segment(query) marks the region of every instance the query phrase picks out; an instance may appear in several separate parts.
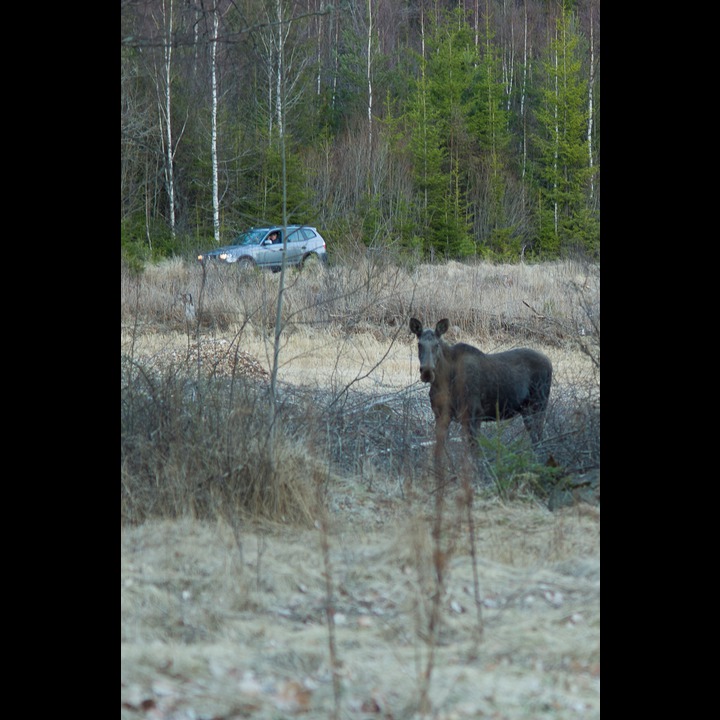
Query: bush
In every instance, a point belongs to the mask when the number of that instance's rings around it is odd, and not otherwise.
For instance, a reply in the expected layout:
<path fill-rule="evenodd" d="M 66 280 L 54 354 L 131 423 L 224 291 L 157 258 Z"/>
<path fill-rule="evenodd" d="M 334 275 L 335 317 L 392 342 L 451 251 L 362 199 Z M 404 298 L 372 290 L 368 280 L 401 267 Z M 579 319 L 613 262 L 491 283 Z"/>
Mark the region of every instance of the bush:
<path fill-rule="evenodd" d="M 326 480 L 326 473 L 316 459 L 309 457 L 300 441 L 279 434 L 275 448 L 271 447 L 267 393 L 262 386 L 239 377 L 233 380 L 191 378 L 171 368 L 161 371 L 151 369 L 126 356 L 122 364 L 121 393 L 121 521 L 135 524 L 153 518 L 175 518 L 186 515 L 198 518 L 224 517 L 232 521 L 244 517 L 307 524 L 312 521 L 318 485 Z"/>
<path fill-rule="evenodd" d="M 391 489 L 431 483 L 434 424 L 426 387 L 417 382 L 416 349 L 409 336 L 407 320 L 411 313 L 431 321 L 451 317 L 450 342 L 468 341 L 489 352 L 507 345 L 541 345 L 556 350 L 559 361 L 571 349 L 573 365 L 558 362 L 540 452 L 531 448 L 521 418 L 500 424 L 484 423 L 478 441 L 484 457 L 472 480 L 493 487 L 502 498 L 538 497 L 537 487 L 546 492 L 559 473 L 586 473 L 600 465 L 599 340 L 599 272 L 591 265 L 564 262 L 534 266 L 471 263 L 393 265 L 393 258 L 359 246 L 321 273 L 300 273 L 286 279 L 280 330 L 296 355 L 282 363 L 301 362 L 301 371 L 324 373 L 316 386 L 284 383 L 278 393 L 277 442 L 271 446 L 270 397 L 264 376 L 246 377 L 249 370 L 220 374 L 240 352 L 252 358 L 260 341 L 267 352 L 275 329 L 279 275 L 261 272 L 245 278 L 228 267 L 205 269 L 178 259 L 154 264 L 137 276 L 121 271 L 121 319 L 125 334 L 121 392 L 121 505 L 123 522 L 138 522 L 150 517 L 245 515 L 305 523 L 313 516 L 317 493 L 331 473 Z M 452 423 L 448 451 L 459 469 L 467 460 L 457 423 Z M 211 375 L 200 377 L 200 347 L 214 347 L 222 357 L 222 364 L 204 363 Z M 161 367 L 136 353 L 138 347 L 159 357 L 186 355 L 185 363 Z M 348 357 L 363 364 L 354 380 L 346 381 L 343 364 Z M 384 373 L 402 373 L 408 382 L 384 384 Z M 189 320 L 182 298 L 193 296 L 194 306 Z"/>
<path fill-rule="evenodd" d="M 212 240 L 201 239 L 182 233 L 177 233 L 174 237 L 167 224 L 160 220 L 154 220 L 147 226 L 144 216 L 136 215 L 121 221 L 121 253 L 123 258 L 128 265 L 136 269 L 142 268 L 146 263 L 154 263 L 177 256 L 188 258 L 198 250 L 198 246 L 206 247 L 212 245 Z"/>
<path fill-rule="evenodd" d="M 502 433 L 498 432 L 490 436 L 479 433 L 477 437 L 479 458 L 482 476 L 490 480 L 493 488 L 501 499 L 509 500 L 528 495 L 544 495 L 543 488 L 551 485 L 560 472 L 557 467 L 540 462 L 524 437 L 508 440 L 503 439 Z"/>

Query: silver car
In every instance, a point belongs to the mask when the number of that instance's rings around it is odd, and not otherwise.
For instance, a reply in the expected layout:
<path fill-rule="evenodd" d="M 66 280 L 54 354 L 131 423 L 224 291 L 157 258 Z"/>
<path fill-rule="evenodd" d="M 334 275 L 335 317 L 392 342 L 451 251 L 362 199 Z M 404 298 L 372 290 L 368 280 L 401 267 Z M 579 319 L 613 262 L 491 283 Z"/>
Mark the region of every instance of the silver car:
<path fill-rule="evenodd" d="M 284 244 L 283 239 L 283 226 L 272 226 L 261 228 L 253 228 L 240 234 L 233 244 L 206 252 L 198 255 L 198 259 L 202 264 L 209 260 L 235 264 L 243 270 L 255 267 L 268 268 L 277 273 L 281 268 Z M 302 266 L 309 262 L 318 260 L 325 264 L 327 260 L 326 242 L 315 227 L 293 225 L 287 227 L 286 264 L 290 266 Z"/>

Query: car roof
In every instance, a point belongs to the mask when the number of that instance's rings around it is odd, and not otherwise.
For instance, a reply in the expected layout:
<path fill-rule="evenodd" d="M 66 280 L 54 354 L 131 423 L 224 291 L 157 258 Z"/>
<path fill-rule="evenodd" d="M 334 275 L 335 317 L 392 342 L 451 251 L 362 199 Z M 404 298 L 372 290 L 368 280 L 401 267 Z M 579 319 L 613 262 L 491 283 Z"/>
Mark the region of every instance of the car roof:
<path fill-rule="evenodd" d="M 255 227 L 249 229 L 251 230 L 267 231 L 278 230 L 282 230 L 284 226 L 280 225 L 275 225 L 271 226 Z M 306 228 L 315 229 L 314 226 L 307 225 L 303 224 L 296 224 L 292 225 L 288 225 L 287 228 L 289 230 L 301 228 Z"/>

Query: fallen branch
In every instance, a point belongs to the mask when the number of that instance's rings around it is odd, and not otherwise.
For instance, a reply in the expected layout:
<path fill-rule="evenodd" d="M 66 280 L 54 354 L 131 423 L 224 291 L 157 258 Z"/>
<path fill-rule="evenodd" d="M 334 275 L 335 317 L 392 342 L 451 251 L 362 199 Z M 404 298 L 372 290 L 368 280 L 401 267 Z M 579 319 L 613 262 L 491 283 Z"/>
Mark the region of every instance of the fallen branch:
<path fill-rule="evenodd" d="M 522 300 L 523 304 L 527 307 L 540 319 L 546 319 L 546 316 L 540 313 L 528 303 L 524 300 Z"/>

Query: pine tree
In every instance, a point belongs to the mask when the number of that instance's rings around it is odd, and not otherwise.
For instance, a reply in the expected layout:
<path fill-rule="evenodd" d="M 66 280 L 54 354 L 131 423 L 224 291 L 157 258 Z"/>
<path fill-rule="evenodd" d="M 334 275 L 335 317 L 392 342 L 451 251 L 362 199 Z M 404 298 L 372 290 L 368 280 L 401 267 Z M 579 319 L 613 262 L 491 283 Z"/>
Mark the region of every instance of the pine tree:
<path fill-rule="evenodd" d="M 518 243 L 512 243 L 513 229 L 510 227 L 505 206 L 506 198 L 508 170 L 506 166 L 509 137 L 507 111 L 504 107 L 505 101 L 501 67 L 501 60 L 490 23 L 491 17 L 490 10 L 486 2 L 483 27 L 478 37 L 481 56 L 476 69 L 474 85 L 476 89 L 472 120 L 478 143 L 476 154 L 478 159 L 477 190 L 476 230 L 484 253 L 502 257 L 517 255 Z"/>
<path fill-rule="evenodd" d="M 467 119 L 469 98 L 472 97 L 470 78 L 477 59 L 471 31 L 460 11 L 456 11 L 432 27 L 427 43 L 428 51 L 425 57 L 420 59 L 421 69 L 408 115 L 415 166 L 415 176 L 420 233 L 425 239 L 425 250 L 453 257 L 467 256 L 476 252 L 471 233 L 472 218 L 467 199 L 467 162 L 470 138 Z"/>
<path fill-rule="evenodd" d="M 262 147 L 255 186 L 256 194 L 246 198 L 246 212 L 250 218 L 254 218 L 252 224 L 278 224 L 282 222 L 283 214 L 283 180 L 281 146 L 276 127 L 269 142 Z M 285 189 L 289 224 L 311 224 L 315 221 L 301 157 L 292 147 L 291 138 L 285 137 L 286 155 Z"/>
<path fill-rule="evenodd" d="M 535 175 L 538 185 L 539 251 L 546 257 L 558 256 L 563 252 L 580 247 L 592 253 L 596 251 L 599 243 L 598 220 L 589 209 L 590 176 L 593 171 L 589 164 L 587 129 L 588 123 L 587 82 L 581 73 L 581 63 L 578 50 L 579 36 L 574 28 L 574 17 L 564 5 L 563 12 L 557 20 L 555 35 L 549 46 L 547 56 L 542 64 L 545 80 L 536 116 L 539 127 L 535 140 L 538 153 Z"/>

